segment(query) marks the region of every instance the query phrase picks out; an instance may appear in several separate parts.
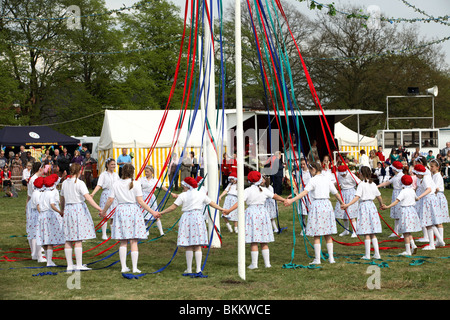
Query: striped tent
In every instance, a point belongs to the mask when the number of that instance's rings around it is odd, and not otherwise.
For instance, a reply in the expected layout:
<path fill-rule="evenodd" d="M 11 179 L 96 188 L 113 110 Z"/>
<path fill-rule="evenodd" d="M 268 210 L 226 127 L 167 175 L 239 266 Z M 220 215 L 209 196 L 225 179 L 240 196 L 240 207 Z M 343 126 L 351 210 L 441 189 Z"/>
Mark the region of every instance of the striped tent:
<path fill-rule="evenodd" d="M 377 150 L 377 139 L 365 136 L 353 131 L 345 126 L 340 122 L 335 123 L 334 132 L 335 137 L 338 141 L 339 149 L 342 153 L 353 155 L 355 159 L 359 159 L 360 154 L 360 150 L 365 150 L 368 156 L 370 150 L 374 149 Z M 357 143 L 359 138 L 359 144 Z"/>
<path fill-rule="evenodd" d="M 98 145 L 98 162 L 99 174 L 105 170 L 105 160 L 110 157 L 117 159 L 122 152 L 122 148 L 128 148 L 127 153 L 134 155 L 132 161 L 137 173 L 142 166 L 158 134 L 158 129 L 164 117 L 164 110 L 106 110 L 101 134 Z M 173 144 L 174 135 L 180 115 L 180 110 L 170 110 L 160 132 L 159 138 L 149 160 L 148 164 L 153 165 L 155 172 L 155 177 L 159 177 L 162 173 L 162 169 Z M 203 124 L 200 112 L 197 113 L 190 135 L 188 129 L 189 125 L 192 121 L 193 115 L 187 110 L 184 119 L 179 138 L 174 151 L 180 157 L 186 142 L 186 153 L 193 151 L 198 161 L 202 150 Z M 168 175 L 162 182 L 165 187 L 169 185 Z M 161 177 L 162 179 L 165 175 L 165 171 Z"/>

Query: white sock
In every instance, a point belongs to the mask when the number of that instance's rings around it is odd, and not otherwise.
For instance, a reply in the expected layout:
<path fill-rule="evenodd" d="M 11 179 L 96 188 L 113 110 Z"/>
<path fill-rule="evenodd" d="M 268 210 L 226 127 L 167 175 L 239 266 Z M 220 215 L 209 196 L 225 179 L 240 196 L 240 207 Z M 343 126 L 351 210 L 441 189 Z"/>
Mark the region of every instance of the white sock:
<path fill-rule="evenodd" d="M 410 244 L 405 244 L 406 253 L 407 255 L 411 255 L 411 248 Z"/>
<path fill-rule="evenodd" d="M 434 238 L 434 232 L 432 228 L 428 229 L 427 230 L 428 235 L 429 243 L 430 248 L 434 248 L 435 247 Z"/>
<path fill-rule="evenodd" d="M 40 245 L 36 245 L 35 250 L 36 250 L 35 253 L 38 260 L 41 260 L 42 258 L 42 254 L 41 247 Z"/>
<path fill-rule="evenodd" d="M 237 226 L 234 228 L 236 234 L 237 232 L 238 234 L 238 227 Z"/>
<path fill-rule="evenodd" d="M 33 256 L 34 252 L 33 242 L 32 239 L 28 239 L 29 246 L 30 248 L 31 256 Z"/>
<path fill-rule="evenodd" d="M 321 245 L 320 243 L 318 244 L 314 244 L 315 259 L 313 260 L 320 261 L 321 255 Z"/>
<path fill-rule="evenodd" d="M 415 245 L 414 239 L 413 241 L 412 236 L 410 242 L 411 249 L 414 249 L 418 247 Z"/>
<path fill-rule="evenodd" d="M 271 267 L 270 260 L 270 254 L 269 249 L 263 249 L 265 250 L 261 250 L 262 255 L 265 265 L 265 267 Z"/>
<path fill-rule="evenodd" d="M 47 265 L 52 264 L 53 249 L 47 249 L 46 252 Z"/>
<path fill-rule="evenodd" d="M 131 251 L 130 256 L 131 254 L 132 268 L 133 272 L 140 272 L 137 268 L 138 259 L 139 253 L 138 251 Z"/>
<path fill-rule="evenodd" d="M 333 247 L 333 243 L 328 243 L 326 244 L 329 257 L 329 262 L 334 262 Z"/>
<path fill-rule="evenodd" d="M 378 242 L 377 238 L 373 238 L 372 240 L 372 244 L 374 248 L 374 257 L 380 258 L 378 257 L 380 257 L 379 250 Z"/>
<path fill-rule="evenodd" d="M 345 231 L 350 230 L 349 227 L 349 221 L 350 220 L 346 219 L 342 222 L 344 222 L 344 228 L 347 230 Z"/>
<path fill-rule="evenodd" d="M 81 268 L 82 266 L 82 247 L 75 247 L 74 249 L 76 261 L 76 266 L 77 268 Z"/>
<path fill-rule="evenodd" d="M 105 223 L 101 226 L 102 232 L 102 237 L 107 237 L 107 222 L 103 222 Z"/>
<path fill-rule="evenodd" d="M 36 259 L 37 256 L 36 239 L 31 239 L 31 245 L 32 255 L 33 259 Z"/>
<path fill-rule="evenodd" d="M 438 227 L 440 228 L 437 228 L 439 232 L 442 239 L 443 241 L 444 237 L 444 228 L 442 227 Z"/>
<path fill-rule="evenodd" d="M 444 243 L 443 236 L 442 238 L 441 234 L 436 226 L 434 226 L 432 227 L 433 231 L 433 232 L 439 242 Z"/>
<path fill-rule="evenodd" d="M 370 256 L 370 249 L 371 245 L 371 241 L 370 239 L 368 240 L 364 240 L 365 246 L 365 257 L 369 258 Z"/>
<path fill-rule="evenodd" d="M 193 251 L 186 251 L 186 258 L 187 268 L 186 273 L 192 273 L 192 265 L 193 255 Z"/>
<path fill-rule="evenodd" d="M 160 235 L 163 235 L 164 233 L 160 219 L 156 220 L 156 225 L 160 233 Z"/>
<path fill-rule="evenodd" d="M 127 252 L 127 247 L 125 246 L 120 246 L 119 249 L 119 256 L 121 264 L 122 270 L 123 271 L 127 270 L 126 260 Z"/>
<path fill-rule="evenodd" d="M 423 238 L 428 240 L 428 232 L 426 227 L 423 227 L 422 230 L 423 234 Z"/>
<path fill-rule="evenodd" d="M 275 219 L 273 219 L 272 221 L 271 219 L 272 225 L 274 230 L 278 231 L 277 225 Z"/>
<path fill-rule="evenodd" d="M 64 250 L 67 263 L 67 267 L 68 269 L 72 269 L 73 267 L 72 250 L 73 252 L 72 248 L 65 248 Z"/>
<path fill-rule="evenodd" d="M 397 235 L 398 233 L 398 229 L 399 221 L 400 220 L 396 219 L 394 221 L 394 231 Z"/>
<path fill-rule="evenodd" d="M 251 265 L 256 268 L 258 267 L 258 259 L 259 251 L 251 251 L 251 261 L 252 261 Z"/>
<path fill-rule="evenodd" d="M 199 251 L 195 251 L 196 270 L 196 273 L 199 273 L 201 271 L 202 257 L 202 252 L 200 249 Z"/>

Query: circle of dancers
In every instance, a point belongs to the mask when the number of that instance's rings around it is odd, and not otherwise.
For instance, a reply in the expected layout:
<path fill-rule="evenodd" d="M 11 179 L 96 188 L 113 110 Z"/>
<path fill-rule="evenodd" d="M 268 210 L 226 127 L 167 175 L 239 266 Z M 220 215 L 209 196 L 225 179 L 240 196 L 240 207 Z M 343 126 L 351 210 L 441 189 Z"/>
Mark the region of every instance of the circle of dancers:
<path fill-rule="evenodd" d="M 162 237 L 164 234 L 160 217 L 180 209 L 181 213 L 178 227 L 177 246 L 185 248 L 186 264 L 185 273 L 193 273 L 193 263 L 195 259 L 195 274 L 202 271 L 202 249 L 209 244 L 207 225 L 207 206 L 219 210 L 229 232 L 238 232 L 238 204 L 237 177 L 232 173 L 228 178 L 228 184 L 219 197 L 219 203 L 223 201 L 223 207 L 211 200 L 203 186 L 203 177 L 187 177 L 180 183 L 183 189 L 180 194 L 172 193 L 154 178 L 154 170 L 152 166 L 145 167 L 145 176 L 134 181 L 135 169 L 132 164 L 124 164 L 121 178 L 115 173 L 116 160 L 109 158 L 93 192 L 89 193 L 85 183 L 80 179 L 81 166 L 75 163 L 70 166 L 70 175 L 62 178 L 55 174 L 46 176 L 42 165 L 38 162 L 34 163 L 27 189 L 26 228 L 32 259 L 51 267 L 55 265 L 52 258 L 54 246 L 63 246 L 68 271 L 81 270 L 91 270 L 83 261 L 83 241 L 96 238 L 95 226 L 86 202 L 95 209 L 102 220 L 102 240 L 108 240 L 106 225 L 108 221 L 111 228 L 110 238 L 120 242 L 119 257 L 122 272 L 142 273 L 138 267 L 139 250 L 138 242 L 148 238 L 147 226 L 150 221 L 156 225 Z M 422 250 L 434 250 L 445 245 L 444 239 L 443 224 L 450 221 L 443 179 L 440 171 L 441 163 L 437 160 L 428 161 L 418 157 L 412 171 L 413 175 L 404 174 L 402 162 L 394 161 L 391 166 L 394 176 L 389 180 L 377 185 L 372 180 L 372 173 L 369 167 L 361 167 L 358 174 L 349 171 L 348 166 L 337 166 L 336 177 L 328 169 L 317 163 L 308 163 L 301 159 L 299 188 L 294 188 L 294 195 L 285 198 L 275 193 L 270 184 L 270 177 L 262 175 L 259 171 L 250 171 L 247 177 L 248 184 L 243 193 L 245 207 L 245 243 L 249 245 L 251 262 L 248 269 L 257 269 L 260 250 L 266 269 L 271 267 L 269 245 L 275 241 L 274 233 L 279 232 L 277 224 L 279 202 L 287 207 L 295 204 L 304 222 L 302 234 L 313 238 L 314 259 L 310 264 L 321 264 L 321 238 L 325 240 L 329 263 L 334 263 L 333 235 L 337 235 L 337 222 L 341 219 L 345 230 L 338 236 L 362 237 L 364 244 L 364 254 L 362 259 L 370 260 L 373 247 L 373 259 L 381 259 L 377 236 L 383 230 L 375 199 L 381 210 L 390 210 L 390 216 L 395 222 L 392 236 L 403 237 L 405 250 L 401 255 L 413 255 L 418 251 L 412 234 L 422 232 L 423 236 L 416 241 L 429 243 Z M 175 198 L 173 204 L 159 212 L 155 193 L 156 188 L 161 188 Z M 392 184 L 393 190 L 390 204 L 385 205 L 378 189 Z M 101 189 L 99 205 L 95 202 L 94 195 Z M 127 265 L 128 245 L 130 250 L 131 270 Z M 334 209 L 330 200 L 331 194 L 337 201 Z M 56 187 L 61 183 L 60 192 Z"/>

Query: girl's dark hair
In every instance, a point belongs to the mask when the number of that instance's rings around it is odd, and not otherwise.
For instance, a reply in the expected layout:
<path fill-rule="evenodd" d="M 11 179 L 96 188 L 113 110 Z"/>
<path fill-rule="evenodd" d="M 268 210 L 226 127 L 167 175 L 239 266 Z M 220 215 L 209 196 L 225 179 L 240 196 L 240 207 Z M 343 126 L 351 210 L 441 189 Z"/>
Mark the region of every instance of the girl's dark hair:
<path fill-rule="evenodd" d="M 440 169 L 442 164 L 442 162 L 438 159 L 433 159 L 429 161 L 430 165 L 433 163 L 435 163 L 438 167 L 438 169 Z"/>
<path fill-rule="evenodd" d="M 30 175 L 31 176 L 37 172 L 38 172 L 41 167 L 41 162 L 34 162 L 32 165 L 32 169 Z"/>
<path fill-rule="evenodd" d="M 264 187 L 269 187 L 270 183 L 270 176 L 263 176 L 263 177 L 265 181 L 264 185 L 266 186 Z"/>
<path fill-rule="evenodd" d="M 309 166 L 309 167 L 314 169 L 319 172 L 322 172 L 323 168 L 322 167 L 319 163 L 314 162 L 307 165 Z"/>
<path fill-rule="evenodd" d="M 131 182 L 129 187 L 130 191 L 133 187 L 134 169 L 135 171 L 134 166 L 128 163 L 122 167 L 122 179 L 126 179 L 131 178 Z"/>
<path fill-rule="evenodd" d="M 371 177 L 372 175 L 371 169 L 369 168 L 370 167 L 364 166 L 360 168 L 361 180 L 363 180 L 365 182 L 371 183 L 373 182 Z"/>
<path fill-rule="evenodd" d="M 108 166 L 110 162 L 115 161 L 115 159 L 113 158 L 108 158 L 107 160 L 106 158 L 105 165 L 105 169 L 108 169 Z"/>
<path fill-rule="evenodd" d="M 78 174 L 81 170 L 81 165 L 78 163 L 72 163 L 70 167 L 70 175 L 73 177 L 75 177 L 75 179 L 74 183 L 78 182 L 77 181 L 77 176 Z"/>

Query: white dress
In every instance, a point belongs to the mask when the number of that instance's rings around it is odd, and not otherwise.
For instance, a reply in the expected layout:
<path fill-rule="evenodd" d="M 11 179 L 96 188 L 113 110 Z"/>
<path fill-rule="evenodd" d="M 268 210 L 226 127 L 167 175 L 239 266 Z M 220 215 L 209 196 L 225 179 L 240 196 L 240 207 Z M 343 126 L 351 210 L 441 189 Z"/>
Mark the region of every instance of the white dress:
<path fill-rule="evenodd" d="M 223 207 L 224 209 L 228 209 L 232 207 L 235 203 L 237 203 L 238 198 L 237 197 L 237 184 L 235 183 L 229 183 L 226 188 L 227 192 L 224 202 Z M 224 217 L 229 221 L 238 221 L 238 210 L 236 209 L 225 216 L 223 214 L 222 217 Z"/>
<path fill-rule="evenodd" d="M 417 232 L 422 230 L 420 220 L 415 209 L 415 192 L 411 187 L 407 187 L 402 189 L 397 197 L 399 201 L 400 214 L 399 219 L 398 231 L 400 234 L 407 233 Z"/>
<path fill-rule="evenodd" d="M 157 199 L 155 194 L 156 194 L 158 190 L 157 189 L 161 187 L 161 183 L 156 179 L 154 178 L 148 179 L 145 177 L 141 177 L 139 180 L 141 184 L 142 190 L 142 195 L 144 202 L 146 202 L 150 208 L 156 211 L 157 211 L 158 207 Z M 155 220 L 153 216 L 142 208 L 142 211 L 144 215 L 144 219 L 147 220 Z M 153 190 L 153 193 L 149 200 L 149 195 L 150 195 Z"/>
<path fill-rule="evenodd" d="M 97 184 L 98 186 L 102 187 L 102 191 L 99 202 L 99 206 L 103 209 L 106 203 L 109 196 L 110 190 L 111 189 L 113 184 L 120 179 L 119 175 L 116 172 L 110 173 L 107 171 L 105 171 L 100 174 Z M 111 205 L 106 213 L 108 216 L 112 210 L 117 206 L 117 201 L 114 201 Z M 113 216 L 109 217 L 112 218 Z"/>
<path fill-rule="evenodd" d="M 208 232 L 204 221 L 203 210 L 204 205 L 208 205 L 212 200 L 204 193 L 195 189 L 190 189 L 190 190 L 180 193 L 174 202 L 174 204 L 181 207 L 182 215 L 180 219 L 179 224 L 177 243 L 178 246 L 204 246 L 209 244 L 208 236 Z"/>
<path fill-rule="evenodd" d="M 344 203 L 348 203 L 354 198 L 356 190 L 355 187 L 361 182 L 360 179 L 355 176 L 353 176 L 348 172 L 345 177 L 340 174 L 337 175 L 338 179 L 338 185 L 340 186 L 342 195 L 342 199 Z M 347 220 L 356 218 L 358 213 L 358 204 L 357 202 L 346 209 L 346 211 L 342 210 L 338 201 L 335 206 L 335 217 L 338 219 L 343 219 Z"/>
<path fill-rule="evenodd" d="M 244 200 L 247 205 L 245 212 L 245 243 L 266 243 L 273 242 L 274 240 L 273 230 L 270 218 L 265 206 L 265 202 L 267 198 L 273 198 L 274 194 L 266 188 L 261 188 L 261 191 L 256 185 L 252 185 L 244 190 Z"/>
<path fill-rule="evenodd" d="M 442 176 L 439 172 L 433 175 L 432 176 L 432 177 L 437 189 L 436 196 L 438 203 L 438 211 L 437 215 L 439 216 L 440 221 L 442 221 L 442 223 L 446 223 L 450 222 L 448 207 L 448 202 L 445 196 L 444 191 L 445 190 L 444 181 Z"/>
<path fill-rule="evenodd" d="M 89 192 L 85 184 L 82 180 L 74 178 L 68 178 L 62 183 L 61 192 L 61 196 L 64 197 L 65 203 L 63 220 L 64 222 L 64 235 L 65 241 L 80 241 L 97 238 L 96 237 L 94 225 L 91 214 L 89 211 L 85 201 L 84 195 L 89 194 Z"/>
<path fill-rule="evenodd" d="M 381 233 L 382 229 L 378 211 L 373 201 L 376 197 L 381 195 L 376 184 L 363 181 L 358 185 L 355 195 L 360 197 L 359 201 L 359 205 L 357 221 L 356 226 L 356 233 L 359 235 L 372 234 Z"/>
<path fill-rule="evenodd" d="M 54 187 L 45 190 L 41 195 L 39 203 L 40 212 L 39 215 L 39 227 L 37 230 L 36 239 L 37 245 L 43 246 L 44 245 L 55 245 L 64 244 L 65 242 L 63 225 L 64 225 L 63 219 L 59 213 L 55 211 L 51 208 L 51 204 L 54 204 L 59 210 L 59 194 L 58 190 Z"/>
<path fill-rule="evenodd" d="M 143 216 L 140 205 L 136 202 L 136 197 L 142 196 L 142 189 L 139 181 L 133 181 L 133 186 L 130 190 L 130 185 L 132 181 L 130 177 L 127 179 L 121 179 L 114 183 L 110 191 L 110 198 L 114 197 L 117 201 L 117 207 L 114 215 L 114 219 L 111 228 L 111 238 L 116 240 L 143 239 L 147 239 L 147 232 Z"/>
<path fill-rule="evenodd" d="M 310 207 L 306 229 L 306 236 L 317 236 L 328 235 L 337 233 L 336 223 L 334 211 L 329 198 L 330 192 L 334 195 L 338 193 L 332 181 L 329 177 L 327 173 L 322 173 L 314 175 L 304 189 L 308 191 L 308 195 L 312 195 L 313 200 Z"/>

